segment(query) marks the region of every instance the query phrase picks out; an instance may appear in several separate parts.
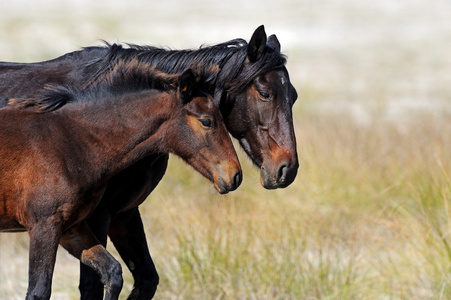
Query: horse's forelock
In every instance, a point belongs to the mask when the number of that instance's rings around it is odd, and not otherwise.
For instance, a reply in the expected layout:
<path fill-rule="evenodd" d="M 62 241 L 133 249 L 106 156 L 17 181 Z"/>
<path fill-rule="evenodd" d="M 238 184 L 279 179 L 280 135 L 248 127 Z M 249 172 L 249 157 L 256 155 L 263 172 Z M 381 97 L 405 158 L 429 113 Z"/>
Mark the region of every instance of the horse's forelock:
<path fill-rule="evenodd" d="M 230 94 L 237 94 L 243 92 L 246 88 L 255 78 L 268 72 L 282 67 L 286 64 L 286 56 L 277 51 L 271 47 L 267 46 L 264 54 L 259 60 L 254 63 L 250 64 L 249 67 L 244 70 L 241 70 L 239 74 L 225 84 L 226 91 Z"/>

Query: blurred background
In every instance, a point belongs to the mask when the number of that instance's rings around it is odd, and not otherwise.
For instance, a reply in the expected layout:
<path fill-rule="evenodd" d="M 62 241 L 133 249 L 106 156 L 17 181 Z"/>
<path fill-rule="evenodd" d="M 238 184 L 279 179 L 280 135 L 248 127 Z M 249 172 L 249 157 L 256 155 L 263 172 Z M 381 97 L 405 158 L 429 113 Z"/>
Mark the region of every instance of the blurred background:
<path fill-rule="evenodd" d="M 449 208 L 451 193 L 451 3 L 447 0 L 356 1 L 352 0 L 205 1 L 201 0 L 129 1 L 46 0 L 42 1 L 0 1 L 0 61 L 32 62 L 51 59 L 83 47 L 111 43 L 130 43 L 181 49 L 211 45 L 237 38 L 249 39 L 259 25 L 264 24 L 268 35 L 276 34 L 288 59 L 287 68 L 300 97 L 293 108 L 301 167 L 296 181 L 285 190 L 265 191 L 259 183 L 259 170 L 238 150 L 244 173 L 244 181 L 238 190 L 226 196 L 218 196 L 210 184 L 176 158 L 171 158 L 168 172 L 160 185 L 141 209 L 147 232 L 149 246 L 161 278 L 157 299 L 451 299 L 451 212 Z M 0 233 L 0 299 L 24 299 L 27 285 L 28 234 Z M 53 283 L 53 299 L 78 299 L 78 262 L 60 248 Z M 121 296 L 124 300 L 134 283 L 124 264 L 125 285 Z M 118 258 L 111 244 L 108 249 Z"/>

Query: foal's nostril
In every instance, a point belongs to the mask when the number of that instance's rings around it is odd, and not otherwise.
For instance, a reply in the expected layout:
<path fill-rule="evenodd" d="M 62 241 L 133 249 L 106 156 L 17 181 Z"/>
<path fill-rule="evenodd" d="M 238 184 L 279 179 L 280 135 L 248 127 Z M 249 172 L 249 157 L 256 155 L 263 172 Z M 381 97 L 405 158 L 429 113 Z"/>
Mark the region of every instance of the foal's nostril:
<path fill-rule="evenodd" d="M 232 188 L 234 191 L 237 187 L 238 188 L 242 181 L 242 177 L 241 172 L 238 171 L 234 176 L 233 179 L 232 184 Z"/>
<path fill-rule="evenodd" d="M 226 184 L 224 180 L 220 177 L 217 180 L 217 184 L 218 192 L 222 194 L 228 193 L 227 185 Z"/>

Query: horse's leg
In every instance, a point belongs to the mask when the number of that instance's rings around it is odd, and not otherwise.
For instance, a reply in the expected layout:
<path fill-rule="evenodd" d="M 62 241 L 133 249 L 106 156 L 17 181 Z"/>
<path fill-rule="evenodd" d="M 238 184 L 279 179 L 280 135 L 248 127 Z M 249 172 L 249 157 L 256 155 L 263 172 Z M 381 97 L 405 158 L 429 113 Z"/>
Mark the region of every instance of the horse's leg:
<path fill-rule="evenodd" d="M 155 294 L 159 279 L 155 266 L 151 258 L 148 248 L 141 218 L 137 207 L 120 215 L 115 218 L 110 225 L 109 236 L 115 247 L 130 270 L 133 275 L 135 281 L 133 290 L 128 299 L 151 299 Z"/>
<path fill-rule="evenodd" d="M 104 286 L 101 280 L 99 273 L 94 270 L 89 266 L 85 264 L 80 262 L 80 284 L 79 282 L 80 298 L 82 300 L 102 300 L 104 292 Z M 107 210 L 101 209 L 96 209 L 93 215 L 90 216 L 86 221 L 90 229 L 95 236 L 104 247 L 106 247 L 107 241 L 108 228 L 110 223 L 110 215 Z"/>
<path fill-rule="evenodd" d="M 115 176 L 109 182 L 109 187 L 124 187 L 121 189 L 107 189 L 105 196 L 110 201 L 107 203 L 133 203 L 134 208 L 125 211 L 112 217 L 110 227 L 108 234 L 115 247 L 130 270 L 134 278 L 134 288 L 128 299 L 151 299 L 155 294 L 159 282 L 159 278 L 149 252 L 142 222 L 137 206 L 144 201 L 161 180 L 166 171 L 169 155 L 158 154 L 149 156 Z"/>
<path fill-rule="evenodd" d="M 64 232 L 61 238 L 61 245 L 70 253 L 77 258 L 83 263 L 89 266 L 100 274 L 100 279 L 105 287 L 105 299 L 118 299 L 123 283 L 121 266 L 105 248 L 95 237 L 85 222 L 81 222 L 81 223 Z"/>
<path fill-rule="evenodd" d="M 49 299 L 51 294 L 51 289 L 52 279 L 55 263 L 58 245 L 61 234 L 61 224 L 53 218 L 47 218 L 38 221 L 29 231 L 30 244 L 29 249 L 29 281 L 26 299 Z"/>

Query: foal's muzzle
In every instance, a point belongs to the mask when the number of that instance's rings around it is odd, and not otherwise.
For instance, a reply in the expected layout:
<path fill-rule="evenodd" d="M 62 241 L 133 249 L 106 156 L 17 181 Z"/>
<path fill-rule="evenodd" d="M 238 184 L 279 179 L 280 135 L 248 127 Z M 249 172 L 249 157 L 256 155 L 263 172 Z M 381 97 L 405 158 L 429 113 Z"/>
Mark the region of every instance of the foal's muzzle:
<path fill-rule="evenodd" d="M 240 185 L 242 181 L 242 174 L 241 170 L 236 172 L 233 176 L 231 176 L 229 180 L 224 179 L 223 177 L 219 177 L 216 181 L 215 186 L 217 190 L 220 194 L 225 194 L 231 191 L 233 191 L 237 189 Z"/>

